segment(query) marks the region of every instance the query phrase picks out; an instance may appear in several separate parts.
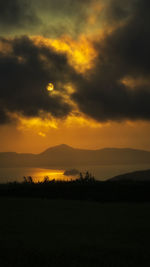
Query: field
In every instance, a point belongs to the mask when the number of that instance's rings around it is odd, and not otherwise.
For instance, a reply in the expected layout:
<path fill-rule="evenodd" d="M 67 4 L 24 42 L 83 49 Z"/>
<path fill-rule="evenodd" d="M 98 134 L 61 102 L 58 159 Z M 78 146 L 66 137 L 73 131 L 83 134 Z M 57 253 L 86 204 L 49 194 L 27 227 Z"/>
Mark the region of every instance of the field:
<path fill-rule="evenodd" d="M 136 204 L 131 203 L 109 204 L 105 204 L 93 202 L 62 200 L 32 199 L 0 198 L 0 210 L 1 214 L 0 225 L 0 266 L 19 267 L 33 267 L 62 266 L 69 267 L 80 266 L 85 267 L 106 266 L 149 266 L 150 262 L 149 248 L 150 234 L 150 203 Z"/>

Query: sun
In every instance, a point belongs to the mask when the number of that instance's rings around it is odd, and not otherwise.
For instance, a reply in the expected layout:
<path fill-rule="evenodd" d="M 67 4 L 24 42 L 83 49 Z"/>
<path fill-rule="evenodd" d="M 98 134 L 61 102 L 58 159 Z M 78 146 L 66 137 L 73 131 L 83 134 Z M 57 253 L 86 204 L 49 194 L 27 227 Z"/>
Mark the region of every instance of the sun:
<path fill-rule="evenodd" d="M 54 89 L 54 85 L 52 83 L 48 83 L 47 88 L 46 86 L 47 91 L 53 91 Z"/>

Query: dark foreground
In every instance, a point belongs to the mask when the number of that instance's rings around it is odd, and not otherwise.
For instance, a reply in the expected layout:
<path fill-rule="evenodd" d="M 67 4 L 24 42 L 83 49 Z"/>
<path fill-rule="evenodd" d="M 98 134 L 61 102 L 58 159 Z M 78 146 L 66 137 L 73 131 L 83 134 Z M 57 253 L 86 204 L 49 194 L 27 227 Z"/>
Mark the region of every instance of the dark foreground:
<path fill-rule="evenodd" d="M 150 255 L 149 251 L 150 231 L 150 203 L 116 203 L 112 204 L 108 203 L 103 204 L 99 202 L 80 201 L 74 200 L 55 200 L 32 198 L 16 198 L 0 197 L 0 266 L 5 267 L 57 267 L 93 267 L 100 266 L 104 267 L 145 266 L 150 266 Z"/>
<path fill-rule="evenodd" d="M 47 181 L 47 180 L 40 183 L 35 183 L 31 181 L 19 183 L 13 182 L 15 183 L 0 184 L 0 197 L 6 197 L 29 198 L 37 198 L 54 199 L 75 200 L 87 201 L 110 202 L 135 202 L 139 203 L 144 202 L 150 202 L 150 181 L 132 181 L 128 180 L 122 181 L 109 181 L 101 182 L 96 180 L 90 179 L 78 179 L 74 181 Z"/>

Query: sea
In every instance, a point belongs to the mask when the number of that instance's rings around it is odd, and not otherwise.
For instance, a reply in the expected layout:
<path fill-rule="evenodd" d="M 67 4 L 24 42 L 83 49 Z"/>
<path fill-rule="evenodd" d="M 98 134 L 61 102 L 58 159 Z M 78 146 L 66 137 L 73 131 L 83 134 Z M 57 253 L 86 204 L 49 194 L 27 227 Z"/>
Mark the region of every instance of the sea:
<path fill-rule="evenodd" d="M 25 176 L 26 177 L 30 176 L 33 178 L 34 182 L 40 182 L 44 180 L 44 178 L 48 176 L 50 181 L 51 180 L 69 180 L 73 179 L 78 178 L 79 175 L 74 176 L 72 175 L 67 176 L 63 173 L 67 170 L 75 169 L 84 174 L 88 171 L 89 172 L 98 180 L 104 181 L 117 175 L 118 175 L 135 171 L 142 170 L 146 170 L 150 169 L 150 164 L 145 164 L 139 165 L 133 164 L 135 165 L 99 165 L 78 166 L 53 169 L 35 168 L 0 168 L 0 183 L 15 182 L 13 181 L 21 182 L 23 181 Z"/>

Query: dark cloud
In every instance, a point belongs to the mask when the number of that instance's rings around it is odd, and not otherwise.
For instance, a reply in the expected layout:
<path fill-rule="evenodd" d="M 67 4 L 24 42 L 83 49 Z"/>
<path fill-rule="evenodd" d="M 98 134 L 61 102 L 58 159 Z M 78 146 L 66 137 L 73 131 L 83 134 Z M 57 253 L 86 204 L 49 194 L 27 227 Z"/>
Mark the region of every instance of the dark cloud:
<path fill-rule="evenodd" d="M 114 23 L 126 20 L 133 15 L 133 11 L 135 7 L 135 2 L 136 4 L 137 0 L 126 0 L 122 1 L 116 0 L 107 0 L 105 3 L 106 3 L 106 8 L 103 9 L 102 16 L 105 23 Z M 104 3 L 104 2 L 103 0 L 100 2 Z"/>
<path fill-rule="evenodd" d="M 32 0 L 32 6 L 36 6 L 36 10 L 39 15 L 44 26 L 41 29 L 42 34 L 46 36 L 59 36 L 64 34 L 68 34 L 74 37 L 77 37 L 80 33 L 84 31 L 85 26 L 87 23 L 87 19 L 91 3 L 94 1 L 90 0 L 85 0 L 83 1 L 79 0 L 73 1 L 75 0 L 42 0 L 44 1 L 36 0 Z"/>
<path fill-rule="evenodd" d="M 82 24 L 84 24 L 87 16 L 88 7 L 92 0 L 86 0 L 82 1 L 76 0 L 77 1 L 69 0 L 33 0 L 0 0 L 0 26 L 1 34 L 8 35 L 17 34 L 41 34 L 53 36 L 57 36 L 65 33 L 74 35 L 81 32 Z"/>
<path fill-rule="evenodd" d="M 94 118 L 100 121 L 115 120 L 122 120 L 129 119 L 133 120 L 138 119 L 150 119 L 150 87 L 144 84 L 138 85 L 133 89 L 129 88 L 120 82 L 126 77 L 131 77 L 136 80 L 140 77 L 144 80 L 150 80 L 150 15 L 149 17 L 150 3 L 148 0 L 132 0 L 130 3 L 130 7 L 127 12 L 123 16 L 119 17 L 119 9 L 126 10 L 126 1 L 111 1 L 107 11 L 111 12 L 111 19 L 117 19 L 121 20 L 122 17 L 123 23 L 118 24 L 118 28 L 105 37 L 103 41 L 96 42 L 95 46 L 99 54 L 99 55 L 94 68 L 88 79 L 80 79 L 77 83 L 77 90 L 72 97 L 78 104 L 81 111 Z"/>
<path fill-rule="evenodd" d="M 39 20 L 31 4 L 31 1 L 27 0 L 0 0 L 0 26 L 1 32 L 7 32 L 11 35 L 11 31 L 16 29 L 21 28 L 31 27 L 39 22 Z"/>
<path fill-rule="evenodd" d="M 115 29 L 104 36 L 106 37 L 93 43 L 98 54 L 94 68 L 85 77 L 76 73 L 68 63 L 65 55 L 56 53 L 50 48 L 35 45 L 29 38 L 25 37 L 16 38 L 11 40 L 1 38 L 1 42 L 11 46 L 12 51 L 8 53 L 0 52 L 0 108 L 1 114 L 0 119 L 1 123 L 8 122 L 7 112 L 17 112 L 27 116 L 40 116 L 41 111 L 47 112 L 56 117 L 65 117 L 71 112 L 72 108 L 63 98 L 60 93 L 54 96 L 49 96 L 45 89 L 48 82 L 53 82 L 56 88 L 59 92 L 63 92 L 64 86 L 67 82 L 72 82 L 76 87 L 76 92 L 72 94 L 72 98 L 78 105 L 80 110 L 89 116 L 99 121 L 103 121 L 114 120 L 115 121 L 143 119 L 150 120 L 150 78 L 150 15 L 149 17 L 150 4 L 149 0 L 108 0 L 104 2 L 105 8 L 99 18 L 107 27 L 111 26 Z M 31 14 L 34 14 L 32 18 L 36 21 L 37 17 L 41 19 L 45 16 L 45 20 L 50 27 L 50 32 L 55 26 L 60 34 L 59 25 L 68 34 L 69 28 L 80 33 L 82 22 L 85 27 L 89 5 L 93 2 L 90 0 L 83 1 L 65 0 L 59 0 L 51 1 L 46 0 L 40 1 L 31 0 L 23 9 L 23 0 L 17 1 L 7 1 L 8 10 L 3 7 L 3 14 L 11 13 L 10 16 L 0 16 L 1 23 L 7 25 L 20 25 L 24 21 L 30 21 Z M 125 77 L 129 77 L 135 80 L 140 78 L 143 83 L 137 83 L 133 89 L 121 82 Z M 11 17 L 13 12 L 16 14 L 15 18 Z M 149 82 L 144 83 L 145 80 Z"/>
<path fill-rule="evenodd" d="M 61 90 L 61 84 L 66 83 L 74 73 L 73 69 L 68 64 L 65 56 L 57 53 L 43 46 L 39 47 L 35 45 L 31 40 L 26 37 L 22 37 L 10 41 L 6 40 L 11 46 L 12 51 L 9 53 L 0 52 L 0 109 L 1 111 L 0 122 L 3 123 L 8 121 L 7 112 L 15 112 L 20 113 L 26 116 L 40 116 L 41 111 L 49 113 L 55 117 L 62 118 L 68 115 L 71 110 L 70 104 L 65 102 L 63 98 L 60 94 L 54 95 L 50 95 L 46 89 L 47 84 L 52 81 L 55 85 L 56 90 Z M 3 38 L 0 42 L 4 42 Z"/>
<path fill-rule="evenodd" d="M 50 0 L 42 0 L 44 1 L 36 0 L 32 0 L 32 3 L 36 4 L 36 6 L 43 9 L 44 10 L 48 9 L 47 11 L 51 12 L 53 10 L 55 13 L 60 14 L 61 13 L 65 15 L 69 15 L 78 16 L 78 13 L 85 11 L 86 7 L 88 8 L 88 6 L 87 5 L 92 3 L 94 1 L 90 0 L 85 0 L 83 1 L 79 0 L 73 1 L 75 0 L 54 0 L 56 1 Z"/>
<path fill-rule="evenodd" d="M 5 113 L 4 106 L 2 105 L 0 105 L 0 124 L 7 124 L 11 122 L 10 118 L 9 117 L 6 112 Z"/>

